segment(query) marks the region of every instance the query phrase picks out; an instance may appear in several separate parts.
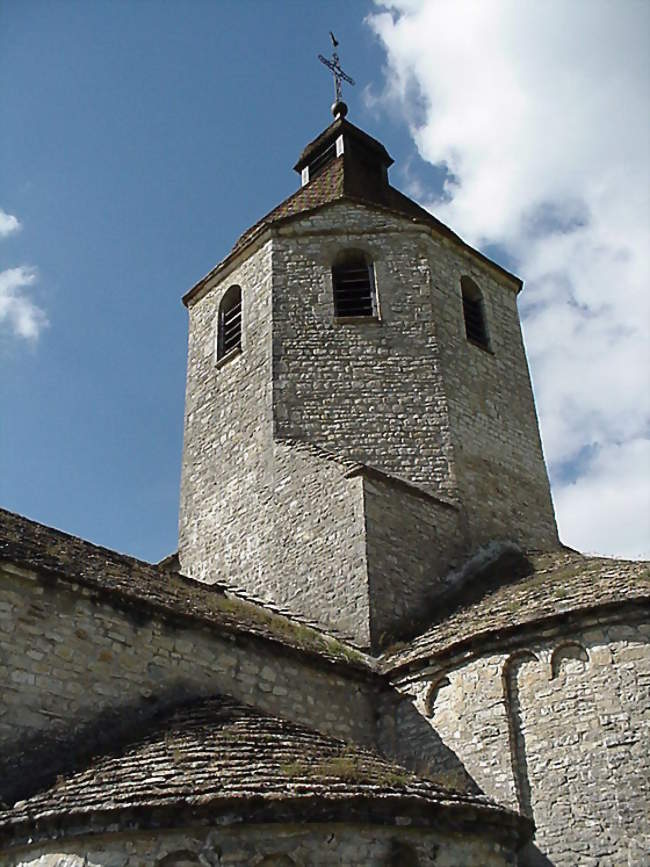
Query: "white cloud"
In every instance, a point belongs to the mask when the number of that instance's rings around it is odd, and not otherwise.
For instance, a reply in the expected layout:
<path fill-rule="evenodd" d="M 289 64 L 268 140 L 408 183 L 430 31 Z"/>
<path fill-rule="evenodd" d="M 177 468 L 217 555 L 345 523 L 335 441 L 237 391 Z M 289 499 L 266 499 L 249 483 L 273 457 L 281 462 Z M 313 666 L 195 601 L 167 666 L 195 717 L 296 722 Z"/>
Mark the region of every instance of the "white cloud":
<path fill-rule="evenodd" d="M 27 290 L 37 281 L 37 271 L 33 267 L 23 265 L 0 271 L 0 329 L 7 331 L 13 336 L 34 342 L 48 322 L 45 312 L 29 297 Z M 0 208 L 0 238 L 6 237 L 22 228 L 19 219 Z"/>
<path fill-rule="evenodd" d="M 4 210 L 0 208 L 0 238 L 5 237 L 14 232 L 18 231 L 21 227 L 19 220 L 14 216 L 5 212 Z"/>
<path fill-rule="evenodd" d="M 609 444 L 600 450 L 590 465 L 589 473 L 574 484 L 562 486 L 555 494 L 556 507 L 563 518 L 563 528 L 567 537 L 571 538 L 573 546 L 586 551 L 614 555 L 622 551 L 633 558 L 650 558 L 650 487 L 647 482 L 650 471 L 650 440 L 637 438 L 621 444 Z"/>
<path fill-rule="evenodd" d="M 34 284 L 36 277 L 35 269 L 23 266 L 0 271 L 0 325 L 8 328 L 11 334 L 28 340 L 35 341 L 44 327 L 48 324 L 47 318 L 43 310 L 29 298 L 25 290 Z"/>
<path fill-rule="evenodd" d="M 650 318 L 648 242 L 650 231 L 647 104 L 649 95 L 648 42 L 650 6 L 642 0 L 573 0 L 527 0 L 378 0 L 379 11 L 368 19 L 387 49 L 386 99 L 403 109 L 422 158 L 449 171 L 443 198 L 422 202 L 474 245 L 501 244 L 527 281 L 522 301 L 525 334 L 562 537 L 569 545 L 629 557 L 649 552 L 648 511 L 642 512 L 641 488 L 648 480 L 650 365 L 647 335 Z M 570 484 L 563 481 L 571 464 L 581 472 Z M 576 462 L 589 449 L 592 460 Z"/>

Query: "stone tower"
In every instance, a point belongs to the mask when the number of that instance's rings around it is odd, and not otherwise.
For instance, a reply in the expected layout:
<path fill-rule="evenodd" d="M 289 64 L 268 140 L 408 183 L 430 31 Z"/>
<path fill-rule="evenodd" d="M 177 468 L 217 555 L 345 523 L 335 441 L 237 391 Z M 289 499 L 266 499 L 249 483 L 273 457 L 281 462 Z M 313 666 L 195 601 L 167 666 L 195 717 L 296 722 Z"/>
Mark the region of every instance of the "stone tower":
<path fill-rule="evenodd" d="M 376 648 L 409 632 L 422 611 L 433 604 L 441 577 L 489 541 L 513 541 L 526 549 L 557 546 L 557 534 L 516 304 L 521 281 L 464 243 L 458 236 L 388 183 L 389 154 L 381 144 L 340 116 L 304 150 L 295 167 L 303 182 L 301 188 L 240 237 L 230 254 L 183 297 L 189 311 L 189 342 L 181 500 L 179 554 L 183 572 L 206 582 L 225 581 L 352 637 L 362 646 Z"/>

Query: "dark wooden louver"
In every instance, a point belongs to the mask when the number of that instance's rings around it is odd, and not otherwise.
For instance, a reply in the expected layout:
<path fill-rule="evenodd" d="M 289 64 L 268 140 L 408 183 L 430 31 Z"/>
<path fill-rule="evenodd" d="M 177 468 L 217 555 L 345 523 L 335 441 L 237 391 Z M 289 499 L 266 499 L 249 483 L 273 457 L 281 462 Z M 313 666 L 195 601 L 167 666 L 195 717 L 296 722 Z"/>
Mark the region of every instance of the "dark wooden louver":
<path fill-rule="evenodd" d="M 352 264 L 344 264 L 336 266 L 332 269 L 333 281 L 334 303 L 335 317 L 371 317 L 375 315 L 374 304 L 374 290 L 371 271 L 367 264 L 361 262 Z"/>
<path fill-rule="evenodd" d="M 472 299 L 463 294 L 463 306 L 466 334 L 468 339 L 486 348 L 488 343 L 481 299 Z"/>
<path fill-rule="evenodd" d="M 242 310 L 241 289 L 237 287 L 231 287 L 224 297 L 220 309 L 219 318 L 218 350 L 217 354 L 218 360 L 233 351 L 241 348 L 241 328 Z"/>
<path fill-rule="evenodd" d="M 336 158 L 336 143 L 333 143 L 313 159 L 313 160 L 309 165 L 309 179 L 311 180 L 332 161 Z"/>

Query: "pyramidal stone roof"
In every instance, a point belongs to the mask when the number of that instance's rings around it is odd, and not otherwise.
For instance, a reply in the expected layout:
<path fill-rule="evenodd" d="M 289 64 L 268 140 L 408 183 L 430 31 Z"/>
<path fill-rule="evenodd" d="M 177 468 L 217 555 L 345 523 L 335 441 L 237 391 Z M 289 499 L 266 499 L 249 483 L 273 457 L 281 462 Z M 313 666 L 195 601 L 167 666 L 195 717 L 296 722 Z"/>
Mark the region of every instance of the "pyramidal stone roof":
<path fill-rule="evenodd" d="M 227 817 L 221 821 L 368 821 L 393 824 L 396 816 L 422 824 L 441 823 L 452 828 L 494 825 L 521 844 L 532 834 L 532 822 L 499 806 L 483 795 L 461 794 L 421 778 L 367 750 L 360 749 L 300 725 L 266 715 L 223 695 L 195 701 L 161 715 L 144 730 L 117 746 L 110 753 L 95 757 L 86 768 L 60 777 L 56 784 L 0 812 L 0 838 L 16 843 L 28 837 L 51 836 L 53 831 L 129 827 L 187 824 Z"/>
<path fill-rule="evenodd" d="M 345 119 L 339 117 L 304 149 L 294 169 L 299 171 L 308 166 L 311 159 L 333 146 L 337 139 L 343 137 L 344 152 L 329 162 L 303 186 L 287 198 L 240 235 L 230 253 L 184 295 L 183 301 L 186 305 L 234 258 L 272 226 L 308 213 L 329 204 L 344 200 L 389 211 L 413 222 L 429 226 L 445 238 L 462 247 L 510 279 L 517 292 L 522 287 L 521 280 L 466 243 L 453 231 L 429 212 L 388 183 L 386 171 L 393 161 L 382 144 Z"/>

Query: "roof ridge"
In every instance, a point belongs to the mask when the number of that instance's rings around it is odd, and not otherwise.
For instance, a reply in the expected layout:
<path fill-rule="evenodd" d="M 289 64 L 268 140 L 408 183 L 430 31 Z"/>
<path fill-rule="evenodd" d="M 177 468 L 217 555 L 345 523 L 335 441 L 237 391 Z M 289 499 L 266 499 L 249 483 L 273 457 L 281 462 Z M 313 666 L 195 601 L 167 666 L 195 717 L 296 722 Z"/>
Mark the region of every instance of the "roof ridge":
<path fill-rule="evenodd" d="M 347 456 L 339 450 L 335 451 L 328 449 L 313 442 L 314 441 L 300 439 L 293 437 L 277 437 L 276 435 L 275 440 L 278 444 L 284 444 L 296 449 L 338 464 L 347 471 L 366 466 L 363 462 L 354 459 Z"/>
<path fill-rule="evenodd" d="M 274 440 L 278 443 L 286 444 L 296 449 L 331 462 L 336 463 L 344 470 L 347 477 L 352 477 L 358 474 L 366 474 L 372 476 L 378 476 L 392 484 L 407 488 L 411 494 L 417 496 L 432 500 L 448 508 L 458 509 L 458 504 L 452 499 L 443 494 L 430 492 L 419 484 L 382 469 L 374 465 L 348 456 L 339 451 L 334 451 L 321 446 L 308 440 L 304 440 L 293 437 L 280 437 L 276 436 Z"/>

